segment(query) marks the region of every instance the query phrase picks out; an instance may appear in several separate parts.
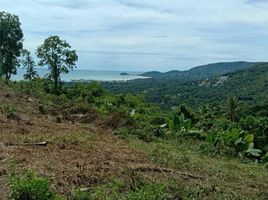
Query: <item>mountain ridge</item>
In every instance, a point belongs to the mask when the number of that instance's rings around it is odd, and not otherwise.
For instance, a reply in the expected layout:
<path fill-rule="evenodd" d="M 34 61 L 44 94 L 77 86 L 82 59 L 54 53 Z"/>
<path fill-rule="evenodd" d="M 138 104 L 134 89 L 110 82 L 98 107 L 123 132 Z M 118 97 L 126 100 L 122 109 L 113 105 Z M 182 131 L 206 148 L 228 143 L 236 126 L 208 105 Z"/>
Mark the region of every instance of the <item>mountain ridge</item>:
<path fill-rule="evenodd" d="M 140 76 L 151 77 L 151 78 L 160 80 L 163 79 L 167 79 L 171 80 L 176 79 L 180 79 L 187 80 L 185 79 L 194 80 L 198 80 L 211 77 L 217 75 L 225 74 L 226 73 L 247 68 L 258 64 L 260 62 L 258 62 L 234 61 L 236 62 L 222 62 L 212 63 L 195 67 L 192 68 L 188 70 L 182 70 L 184 71 L 177 70 L 173 70 L 165 72 L 154 71 L 150 71 L 140 74 Z"/>

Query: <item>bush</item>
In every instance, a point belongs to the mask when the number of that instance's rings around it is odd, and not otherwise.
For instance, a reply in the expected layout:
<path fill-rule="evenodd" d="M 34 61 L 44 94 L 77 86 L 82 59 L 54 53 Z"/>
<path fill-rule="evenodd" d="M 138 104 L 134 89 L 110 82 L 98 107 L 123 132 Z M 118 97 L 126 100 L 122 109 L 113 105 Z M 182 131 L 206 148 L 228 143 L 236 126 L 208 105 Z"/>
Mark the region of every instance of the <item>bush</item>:
<path fill-rule="evenodd" d="M 54 195 L 50 189 L 50 182 L 48 178 L 44 177 L 38 177 L 35 173 L 31 172 L 28 172 L 22 175 L 11 175 L 10 179 L 11 195 L 12 199 L 17 200 L 52 200 L 56 199 L 56 195 Z"/>

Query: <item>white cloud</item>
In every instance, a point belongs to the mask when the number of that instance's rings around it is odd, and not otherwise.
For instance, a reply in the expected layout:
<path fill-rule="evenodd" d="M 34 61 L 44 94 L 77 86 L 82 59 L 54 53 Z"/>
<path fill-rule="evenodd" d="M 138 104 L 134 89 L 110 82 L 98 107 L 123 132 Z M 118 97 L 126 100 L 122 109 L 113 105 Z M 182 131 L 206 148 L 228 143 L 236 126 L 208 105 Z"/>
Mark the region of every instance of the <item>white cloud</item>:
<path fill-rule="evenodd" d="M 268 36 L 268 2 L 264 0 L 204 0 L 200 1 L 192 0 L 131 0 L 105 0 L 23 0 L 0 0 L 1 9 L 19 15 L 25 35 L 25 47 L 33 50 L 47 37 L 52 34 L 56 34 L 65 39 L 78 51 L 80 60 L 78 64 L 80 68 L 119 70 L 128 69 L 143 71 L 152 70 L 184 69 L 188 67 L 211 62 L 238 60 L 267 60 Z"/>

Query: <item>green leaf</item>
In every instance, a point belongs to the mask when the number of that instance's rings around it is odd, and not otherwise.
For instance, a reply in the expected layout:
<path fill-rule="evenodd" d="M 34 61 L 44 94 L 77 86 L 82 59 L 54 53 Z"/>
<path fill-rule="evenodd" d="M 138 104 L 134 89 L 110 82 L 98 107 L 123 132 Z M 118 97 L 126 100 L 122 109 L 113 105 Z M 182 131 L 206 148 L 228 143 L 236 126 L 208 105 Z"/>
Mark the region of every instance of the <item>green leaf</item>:
<path fill-rule="evenodd" d="M 235 140 L 237 140 L 240 136 L 240 131 L 237 129 L 233 129 L 230 134 L 230 137 Z"/>
<path fill-rule="evenodd" d="M 254 142 L 254 134 L 248 134 L 244 137 L 244 141 L 249 144 Z"/>
<path fill-rule="evenodd" d="M 254 143 L 250 143 L 248 150 L 245 152 L 248 154 L 256 157 L 260 157 L 262 152 L 260 149 L 254 149 Z"/>
<path fill-rule="evenodd" d="M 235 145 L 244 144 L 246 143 L 242 140 L 242 137 L 239 138 L 239 139 L 235 141 Z"/>

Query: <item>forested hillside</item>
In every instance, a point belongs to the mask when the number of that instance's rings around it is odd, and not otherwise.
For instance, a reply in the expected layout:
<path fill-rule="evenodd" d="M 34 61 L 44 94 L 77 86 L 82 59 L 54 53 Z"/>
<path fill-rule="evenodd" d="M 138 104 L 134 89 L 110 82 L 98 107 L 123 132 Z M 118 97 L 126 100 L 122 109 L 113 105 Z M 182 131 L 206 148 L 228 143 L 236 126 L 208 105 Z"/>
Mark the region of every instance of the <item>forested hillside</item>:
<path fill-rule="evenodd" d="M 175 70 L 163 73 L 155 71 L 143 73 L 141 76 L 150 77 L 158 80 L 159 81 L 169 81 L 173 80 L 180 81 L 189 81 L 205 79 L 230 72 L 247 68 L 257 64 L 258 63 L 250 62 L 239 61 L 237 62 L 230 62 L 216 63 L 195 67 L 189 70 L 181 71 Z"/>
<path fill-rule="evenodd" d="M 151 102 L 158 104 L 166 108 L 170 108 L 181 104 L 185 104 L 192 107 L 195 107 L 199 105 L 214 103 L 220 103 L 226 100 L 230 96 L 236 96 L 240 100 L 246 103 L 251 104 L 256 103 L 261 104 L 267 102 L 267 91 L 268 69 L 268 63 L 260 63 L 251 67 L 228 73 L 223 74 L 206 79 L 195 81 L 189 81 L 182 83 L 180 81 L 172 80 L 171 81 L 167 80 L 162 82 L 162 83 L 154 79 L 152 80 L 137 80 L 124 83 L 120 83 L 104 84 L 105 87 L 112 91 L 131 93 L 136 93 L 140 92 L 144 94 L 146 99 Z"/>
<path fill-rule="evenodd" d="M 157 88 L 153 88 L 147 91 L 145 95 L 147 100 L 165 106 L 165 105 L 172 106 L 181 104 L 185 104 L 191 106 L 195 106 L 212 103 L 219 103 L 224 101 L 230 96 L 236 96 L 240 100 L 246 103 L 251 104 L 257 103 L 260 104 L 267 102 L 268 98 L 268 94 L 267 92 L 268 88 L 267 84 L 268 78 L 268 64 L 263 63 L 253 67 L 239 71 L 225 74 L 221 76 L 217 76 L 206 80 L 200 81 L 190 82 L 183 84 L 178 84 L 174 82 L 167 83 Z"/>
<path fill-rule="evenodd" d="M 175 88 L 184 83 L 192 81 L 203 80 L 230 72 L 243 69 L 248 68 L 257 64 L 257 63 L 239 61 L 239 62 L 216 63 L 192 68 L 192 69 L 184 71 L 179 71 L 175 70 L 164 73 L 159 72 L 155 71 L 147 72 L 140 75 L 146 77 L 152 77 L 147 79 L 143 79 L 133 80 L 125 82 L 115 82 L 113 83 L 109 82 L 103 83 L 103 86 L 110 91 L 120 93 L 120 92 L 127 93 L 138 94 L 146 92 L 151 89 L 160 89 L 166 86 L 175 85 Z"/>

